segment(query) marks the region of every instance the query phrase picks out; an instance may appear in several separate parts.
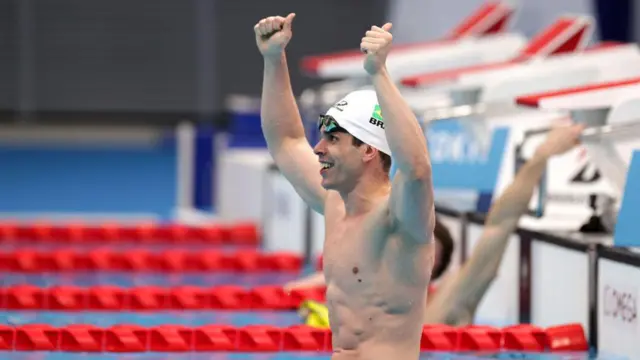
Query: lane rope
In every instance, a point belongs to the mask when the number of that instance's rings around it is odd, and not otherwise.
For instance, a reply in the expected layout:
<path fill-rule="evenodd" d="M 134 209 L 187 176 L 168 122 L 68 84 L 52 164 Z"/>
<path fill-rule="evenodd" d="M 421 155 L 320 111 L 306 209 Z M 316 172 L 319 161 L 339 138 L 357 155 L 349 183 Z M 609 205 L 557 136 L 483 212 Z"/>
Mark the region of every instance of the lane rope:
<path fill-rule="evenodd" d="M 45 221 L 26 223 L 3 221 L 0 224 L 0 243 L 19 243 L 32 242 L 55 243 L 145 243 L 179 243 L 183 244 L 196 243 L 238 245 L 258 245 L 261 241 L 258 226 L 252 223 L 218 224 L 209 226 L 192 226 L 174 223 L 161 223 L 147 222 L 127 224 L 122 224 L 115 222 L 107 222 L 99 224 L 71 223 L 53 223 Z"/>
<path fill-rule="evenodd" d="M 71 247 L 53 250 L 37 250 L 23 249 L 4 251 L 0 251 L 0 272 L 24 272 L 31 273 L 54 272 L 93 272 L 100 271 L 177 273 L 188 272 L 229 272 L 242 273 L 297 272 L 301 270 L 303 265 L 303 256 L 297 253 L 281 252 L 264 253 L 258 250 L 244 250 L 226 251 L 213 249 L 197 250 L 175 249 L 159 251 L 154 251 L 142 248 L 126 250 L 119 250 L 106 247 L 88 251 L 76 249 Z"/>
<path fill-rule="evenodd" d="M 41 287 L 25 284 L 0 288 L 0 309 L 9 310 L 84 311 L 121 311 L 198 310 L 228 310 L 245 311 L 252 310 L 289 311 L 298 309 L 304 301 L 311 300 L 324 303 L 326 288 L 318 287 L 286 291 L 280 286 L 259 286 L 251 288 L 229 285 L 209 287 L 187 286 L 166 287 L 152 286 L 127 287 L 107 286 L 94 286 L 90 287 L 64 286 Z"/>
<path fill-rule="evenodd" d="M 123 324 L 106 328 L 80 324 L 57 327 L 45 324 L 31 324 L 19 326 L 0 325 L 0 351 L 55 351 L 78 352 L 143 352 L 147 351 L 170 352 L 217 351 L 266 352 L 291 351 L 305 351 L 324 352 L 331 351 L 331 331 L 326 329 L 317 329 L 303 325 L 284 327 L 261 325 L 238 327 L 217 324 L 198 327 L 190 327 L 179 325 L 164 325 L 151 327 Z M 503 328 L 480 326 L 452 327 L 444 325 L 424 326 L 421 341 L 421 351 L 474 352 L 526 351 L 541 352 L 589 351 L 583 327 L 579 324 L 565 324 L 544 329 L 529 325 L 520 325 Z"/>

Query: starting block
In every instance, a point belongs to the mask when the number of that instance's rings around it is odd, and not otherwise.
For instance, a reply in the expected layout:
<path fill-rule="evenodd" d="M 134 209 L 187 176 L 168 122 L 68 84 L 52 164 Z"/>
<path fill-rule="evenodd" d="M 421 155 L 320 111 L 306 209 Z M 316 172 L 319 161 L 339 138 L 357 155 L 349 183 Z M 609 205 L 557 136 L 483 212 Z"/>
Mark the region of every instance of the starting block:
<path fill-rule="evenodd" d="M 503 61 L 496 61 L 472 66 L 451 68 L 447 71 L 432 71 L 405 77 L 400 82 L 405 86 L 411 88 L 422 88 L 454 83 L 464 75 L 498 69 L 502 69 L 540 60 L 553 55 L 574 53 L 585 49 L 591 37 L 594 20 L 588 16 L 562 16 L 557 20 L 534 37 L 522 50 Z"/>
<path fill-rule="evenodd" d="M 528 117 L 527 112 L 512 101 L 515 97 L 529 93 L 554 90 L 606 81 L 613 81 L 632 76 L 640 76 L 640 52 L 636 44 L 599 46 L 577 54 L 559 55 L 529 64 L 519 64 L 501 69 L 493 69 L 482 72 L 475 72 L 461 78 L 458 86 L 450 91 L 449 95 L 455 105 L 445 108 L 429 109 L 421 112 L 423 121 L 429 122 L 441 119 L 458 118 L 464 126 L 478 142 L 482 151 L 487 151 L 489 144 L 489 122 L 506 122 L 512 129 L 516 120 L 526 126 L 543 126 L 556 117 L 538 113 L 535 117 L 547 117 L 547 122 L 537 118 L 535 124 L 530 121 L 523 121 L 522 117 Z"/>
<path fill-rule="evenodd" d="M 531 137 L 546 133 L 553 122 L 569 116 L 590 126 L 604 126 L 600 129 L 592 128 L 585 132 L 584 149 L 551 159 L 550 166 L 564 171 L 550 172 L 543 178 L 531 204 L 531 214 L 541 219 L 523 218 L 522 225 L 529 228 L 540 228 L 560 230 L 578 230 L 592 215 L 595 208 L 603 209 L 599 215 L 602 219 L 604 232 L 611 231 L 615 222 L 615 200 L 622 193 L 629 159 L 621 159 L 618 154 L 631 154 L 629 149 L 615 149 L 626 144 L 613 144 L 606 139 L 621 134 L 634 137 L 633 124 L 620 124 L 632 120 L 637 112 L 635 99 L 620 102 L 639 90 L 640 83 L 634 78 L 601 84 L 594 81 L 623 77 L 623 73 L 614 60 L 611 67 L 595 62 L 585 65 L 576 57 L 576 66 L 572 69 L 544 71 L 539 75 L 534 71 L 519 73 L 515 72 L 509 77 L 494 76 L 476 89 L 480 101 L 468 106 L 466 115 L 457 106 L 458 113 L 441 111 L 440 117 L 425 112 L 425 124 L 435 175 L 434 184 L 442 202 L 464 203 L 463 207 L 486 212 L 497 195 L 510 184 L 527 149 L 533 149 Z M 608 48 L 615 52 L 617 48 L 628 55 L 629 75 L 638 76 L 639 67 L 632 63 L 631 59 L 637 59 L 637 48 L 622 45 Z M 521 95 L 540 86 L 556 90 L 536 95 Z M 594 174 L 586 160 L 601 157 L 596 166 L 601 170 Z M 462 189 L 467 190 L 464 200 L 458 201 Z M 471 177 L 464 174 L 485 174 Z M 540 83 L 545 78 L 553 81 Z M 484 106 L 483 113 L 477 109 Z M 574 86 L 581 83 L 590 85 Z"/>
<path fill-rule="evenodd" d="M 428 42 L 396 45 L 387 58 L 387 66 L 392 76 L 398 80 L 403 77 L 427 71 L 436 71 L 493 62 L 505 61 L 521 53 L 527 44 L 527 39 L 520 34 L 506 32 L 517 11 L 516 6 L 504 1 L 488 1 L 454 28 L 448 35 L 441 39 Z M 347 93 L 356 89 L 371 86 L 363 67 L 360 48 L 341 52 L 308 56 L 303 59 L 300 65 L 303 72 L 310 76 L 336 80 L 324 84 L 318 88 L 310 88 L 303 91 L 299 99 L 299 104 L 304 118 L 312 118 L 314 122 L 317 114 L 321 113 Z M 406 90 L 405 98 L 409 100 L 422 95 L 422 91 L 414 94 Z M 313 134 L 309 134 L 314 139 Z"/>
<path fill-rule="evenodd" d="M 606 201 L 600 205 L 598 218 L 606 230 L 613 231 L 617 220 L 624 218 L 616 214 L 623 198 L 627 207 L 635 206 L 633 186 L 628 179 L 636 173 L 630 169 L 632 155 L 640 146 L 640 96 L 637 95 L 640 88 L 640 79 L 633 78 L 627 80 L 597 84 L 520 97 L 516 101 L 519 105 L 536 108 L 570 117 L 576 122 L 587 125 L 582 137 L 583 148 L 551 160 L 548 165 L 550 169 L 564 169 L 560 171 L 549 171 L 547 175 L 547 184 L 541 197 L 545 199 L 543 204 L 539 204 L 543 213 L 575 213 L 577 204 L 583 208 L 591 198 L 591 207 L 597 210 L 593 200 L 599 196 Z M 595 166 L 597 172 L 589 174 L 586 166 L 575 174 L 567 174 L 566 169 L 576 168 L 576 157 L 585 158 Z M 618 246 L 622 240 L 618 237 L 614 241 Z M 537 133 L 543 133 L 549 130 L 544 128 Z"/>
<path fill-rule="evenodd" d="M 455 106 L 427 110 L 420 113 L 428 139 L 434 171 L 442 181 L 436 178 L 434 185 L 446 203 L 453 201 L 466 209 L 487 211 L 496 193 L 507 187 L 517 169 L 517 154 L 503 150 L 516 148 L 520 137 L 537 129 L 547 129 L 550 124 L 565 115 L 552 111 L 548 112 L 532 111 L 516 104 L 513 98 L 544 89 L 550 91 L 621 78 L 640 75 L 640 53 L 635 45 L 605 44 L 584 51 L 578 54 L 564 54 L 530 62 L 513 64 L 506 67 L 473 72 L 460 86 L 452 87 L 448 95 Z M 469 173 L 485 175 L 471 177 L 464 175 Z M 586 205 L 585 210 L 588 218 L 590 208 Z M 461 190 L 466 190 L 461 201 Z"/>
<path fill-rule="evenodd" d="M 482 5 L 453 29 L 449 35 L 440 40 L 436 41 L 395 46 L 387 58 L 387 65 L 391 73 L 395 76 L 407 75 L 413 72 L 464 66 L 494 61 L 499 61 L 509 58 L 522 49 L 527 40 L 521 35 L 504 31 L 508 28 L 516 11 L 515 6 L 503 1 L 491 1 Z M 343 78 L 365 77 L 366 74 L 362 66 L 362 52 L 358 49 L 348 51 L 304 57 L 300 65 L 304 72 L 311 76 L 336 79 Z"/>
<path fill-rule="evenodd" d="M 465 112 L 464 106 L 473 101 L 468 90 L 470 83 L 458 83 L 457 79 L 463 74 L 485 73 L 491 70 L 505 70 L 541 62 L 544 59 L 566 54 L 581 52 L 590 40 L 593 26 L 593 18 L 586 16 L 563 16 L 535 36 L 515 52 L 509 52 L 501 44 L 498 50 L 490 49 L 508 55 L 499 59 L 486 57 L 484 61 L 477 61 L 472 64 L 461 64 L 456 57 L 441 50 L 440 47 L 431 49 L 427 54 L 405 50 L 407 57 L 420 57 L 419 65 L 399 58 L 396 66 L 389 58 L 387 63 L 390 73 L 404 85 L 402 91 L 405 99 L 417 112 L 426 109 L 463 106 L 459 110 Z M 368 86 L 367 82 L 356 75 L 348 80 L 327 86 L 323 89 L 321 99 L 316 99 L 316 103 L 329 104 L 335 102 L 338 98 L 354 88 Z M 358 52 L 357 56 L 353 55 L 353 75 L 363 71 L 362 64 L 362 54 Z M 434 66 L 427 60 L 436 56 L 444 56 L 445 66 Z M 461 42 L 451 49 L 467 52 L 465 43 Z M 630 48 L 625 51 L 631 53 L 635 50 Z M 472 40 L 477 42 L 484 38 Z M 477 79 L 476 84 L 482 81 Z"/>
<path fill-rule="evenodd" d="M 436 72 L 433 67 L 427 75 L 442 76 L 449 74 L 467 73 L 474 74 L 483 73 L 491 74 L 481 78 L 477 78 L 472 82 L 457 84 L 453 82 L 431 86 L 420 86 L 406 87 L 401 90 L 406 101 L 418 112 L 428 109 L 424 115 L 425 118 L 443 118 L 464 117 L 478 113 L 477 102 L 486 99 L 480 99 L 480 84 L 492 80 L 514 81 L 513 74 L 521 74 L 519 79 L 528 74 L 537 74 L 537 78 L 513 89 L 507 84 L 489 94 L 497 94 L 502 91 L 501 98 L 512 98 L 518 94 L 565 87 L 606 78 L 615 78 L 617 74 L 603 75 L 597 64 L 610 63 L 607 59 L 639 59 L 638 50 L 636 46 L 601 46 L 588 52 L 584 66 L 575 71 L 576 75 L 572 77 L 559 77 L 558 74 L 576 61 L 576 56 L 567 55 L 582 51 L 591 37 L 593 18 L 585 16 L 563 16 L 542 31 L 517 53 L 510 55 L 510 60 L 503 59 L 469 67 L 459 66 L 448 58 L 449 70 Z M 316 114 L 337 100 L 346 93 L 356 88 L 367 87 L 366 79 L 351 79 L 326 85 L 318 91 L 309 90 L 302 94 L 301 101 L 309 112 L 309 118 L 315 118 Z M 403 72 L 419 73 L 421 67 L 407 62 L 401 66 Z M 535 66 L 532 64 L 546 63 L 543 59 L 552 59 L 558 57 L 545 67 L 552 69 L 542 72 L 541 65 L 525 73 L 523 69 Z M 400 79 L 405 86 L 409 78 L 398 76 L 390 66 L 390 72 Z M 357 61 L 357 69 L 362 70 L 362 55 L 358 52 Z M 496 109 L 498 113 L 505 113 L 503 106 Z M 495 74 L 504 72 L 505 76 L 496 78 Z"/>
<path fill-rule="evenodd" d="M 630 63 L 640 59 L 640 52 L 636 45 L 602 44 L 591 49 L 584 50 L 592 31 L 593 19 L 585 16 L 563 16 L 536 36 L 522 52 L 511 60 L 424 74 L 403 78 L 400 82 L 404 85 L 403 92 L 410 95 L 407 100 L 414 110 L 421 115 L 425 122 L 441 119 L 462 118 L 466 128 L 472 132 L 479 141 L 482 152 L 488 149 L 487 127 L 472 117 L 479 115 L 484 117 L 509 116 L 523 111 L 513 105 L 513 98 L 522 94 L 579 85 L 600 80 L 621 77 L 620 68 L 607 65 L 616 62 Z M 638 75 L 640 75 L 640 66 L 636 66 Z"/>

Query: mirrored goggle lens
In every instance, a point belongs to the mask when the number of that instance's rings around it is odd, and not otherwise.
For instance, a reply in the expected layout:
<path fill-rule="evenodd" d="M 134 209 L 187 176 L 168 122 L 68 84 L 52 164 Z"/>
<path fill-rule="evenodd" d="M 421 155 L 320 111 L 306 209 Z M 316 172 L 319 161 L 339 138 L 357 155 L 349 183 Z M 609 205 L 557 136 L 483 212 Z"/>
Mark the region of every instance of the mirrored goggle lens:
<path fill-rule="evenodd" d="M 335 119 L 333 117 L 325 115 L 320 115 L 318 123 L 318 129 L 321 129 L 324 125 L 324 131 L 326 132 L 330 132 L 335 130 L 339 128 L 339 126 Z"/>

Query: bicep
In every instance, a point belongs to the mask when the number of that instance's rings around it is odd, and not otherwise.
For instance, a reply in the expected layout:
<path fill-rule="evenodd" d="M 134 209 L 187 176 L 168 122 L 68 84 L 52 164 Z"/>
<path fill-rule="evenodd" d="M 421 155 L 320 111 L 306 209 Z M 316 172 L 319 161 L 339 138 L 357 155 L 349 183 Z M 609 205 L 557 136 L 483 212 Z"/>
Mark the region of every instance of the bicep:
<path fill-rule="evenodd" d="M 283 175 L 292 185 L 296 191 L 309 206 L 315 211 L 321 214 L 324 214 L 324 203 L 326 195 L 326 190 L 321 186 L 320 164 L 317 158 L 307 140 L 303 139 L 291 139 L 284 142 L 273 154 L 274 159 L 280 171 Z"/>
<path fill-rule="evenodd" d="M 418 242 L 425 242 L 431 240 L 435 221 L 435 212 L 433 194 L 433 189 L 431 179 L 408 179 L 402 172 L 398 171 L 394 178 L 389 203 L 389 210 L 392 221 L 398 230 L 408 234 Z"/>

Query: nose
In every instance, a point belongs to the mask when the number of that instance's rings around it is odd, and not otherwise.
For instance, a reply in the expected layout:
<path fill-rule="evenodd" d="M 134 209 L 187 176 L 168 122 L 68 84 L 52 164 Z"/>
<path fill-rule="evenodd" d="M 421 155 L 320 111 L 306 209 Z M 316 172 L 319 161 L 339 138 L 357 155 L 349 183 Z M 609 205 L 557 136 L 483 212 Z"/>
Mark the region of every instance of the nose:
<path fill-rule="evenodd" d="M 321 156 L 325 154 L 326 152 L 326 143 L 325 139 L 320 139 L 313 149 L 315 154 L 318 156 Z"/>

